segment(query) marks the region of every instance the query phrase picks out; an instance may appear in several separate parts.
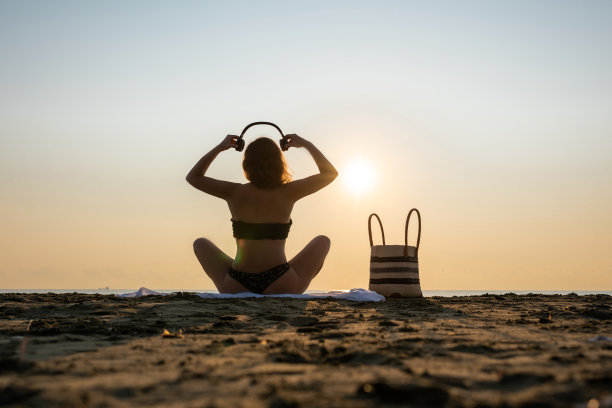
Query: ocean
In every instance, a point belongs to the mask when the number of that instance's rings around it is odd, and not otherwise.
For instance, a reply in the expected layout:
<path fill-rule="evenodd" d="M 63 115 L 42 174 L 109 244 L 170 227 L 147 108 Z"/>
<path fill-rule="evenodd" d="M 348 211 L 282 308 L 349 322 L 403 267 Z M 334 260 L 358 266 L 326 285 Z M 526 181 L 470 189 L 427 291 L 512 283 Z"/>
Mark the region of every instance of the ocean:
<path fill-rule="evenodd" d="M 612 290 L 516 290 L 423 290 L 423 296 L 428 297 L 440 296 L 442 297 L 465 296 L 478 296 L 486 294 L 497 295 L 512 293 L 519 295 L 530 294 L 535 294 L 552 295 L 556 294 L 565 295 L 572 293 L 579 295 L 592 295 L 599 294 L 612 295 Z M 113 294 L 117 295 L 135 292 L 139 289 L 125 289 L 99 288 L 97 289 L 0 289 L 0 293 L 71 293 L 100 294 L 109 295 Z M 215 290 L 195 289 L 152 289 L 158 292 L 166 293 L 181 292 L 210 293 L 219 293 Z M 307 290 L 306 293 L 317 293 L 326 292 L 325 290 Z"/>

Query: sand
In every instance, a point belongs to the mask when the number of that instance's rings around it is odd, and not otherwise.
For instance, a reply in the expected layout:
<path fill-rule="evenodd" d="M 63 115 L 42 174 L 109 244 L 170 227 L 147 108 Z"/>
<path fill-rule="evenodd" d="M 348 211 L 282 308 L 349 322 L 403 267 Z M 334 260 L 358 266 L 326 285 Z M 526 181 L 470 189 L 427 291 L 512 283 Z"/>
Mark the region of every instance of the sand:
<path fill-rule="evenodd" d="M 610 296 L 491 295 L 466 297 L 411 299 L 392 299 L 379 303 L 360 303 L 339 300 L 257 299 L 202 299 L 192 294 L 123 299 L 112 296 L 75 294 L 0 294 L 0 405 L 44 407 L 260 407 L 501 406 L 612 407 L 612 300 Z"/>

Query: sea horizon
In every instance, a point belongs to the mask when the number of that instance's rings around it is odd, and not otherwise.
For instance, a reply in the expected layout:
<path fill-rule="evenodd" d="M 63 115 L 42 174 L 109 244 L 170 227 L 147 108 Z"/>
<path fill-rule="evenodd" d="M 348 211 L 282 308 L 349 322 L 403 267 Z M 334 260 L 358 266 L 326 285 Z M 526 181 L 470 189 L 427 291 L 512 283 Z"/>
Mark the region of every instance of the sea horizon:
<path fill-rule="evenodd" d="M 567 295 L 573 293 L 580 296 L 587 295 L 599 295 L 599 294 L 612 296 L 612 290 L 547 290 L 529 289 L 525 290 L 499 289 L 493 290 L 422 290 L 424 297 L 435 297 L 472 296 L 513 294 L 520 295 L 534 294 L 547 295 Z M 16 293 L 33 294 L 40 294 L 51 293 L 55 294 L 78 293 L 85 294 L 120 295 L 130 293 L 137 292 L 140 288 L 122 289 L 108 288 L 86 289 L 52 289 L 48 288 L 42 289 L 30 289 L 16 288 L 14 289 L 0 289 L 0 294 Z M 157 292 L 166 293 L 186 292 L 189 293 L 220 293 L 216 290 L 206 289 L 164 289 L 148 288 Z M 304 293 L 318 293 L 334 291 L 347 291 L 350 289 L 309 289 Z"/>

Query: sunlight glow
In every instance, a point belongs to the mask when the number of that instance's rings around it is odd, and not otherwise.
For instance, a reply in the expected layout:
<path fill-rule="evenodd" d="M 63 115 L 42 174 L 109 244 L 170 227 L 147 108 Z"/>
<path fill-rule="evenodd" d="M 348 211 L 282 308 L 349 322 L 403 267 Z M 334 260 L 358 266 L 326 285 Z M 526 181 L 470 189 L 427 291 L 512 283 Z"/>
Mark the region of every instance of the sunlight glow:
<path fill-rule="evenodd" d="M 347 189 L 355 195 L 359 196 L 365 193 L 372 188 L 375 178 L 375 171 L 372 165 L 368 162 L 361 159 L 355 158 L 350 161 L 341 171 L 341 176 L 342 182 Z"/>

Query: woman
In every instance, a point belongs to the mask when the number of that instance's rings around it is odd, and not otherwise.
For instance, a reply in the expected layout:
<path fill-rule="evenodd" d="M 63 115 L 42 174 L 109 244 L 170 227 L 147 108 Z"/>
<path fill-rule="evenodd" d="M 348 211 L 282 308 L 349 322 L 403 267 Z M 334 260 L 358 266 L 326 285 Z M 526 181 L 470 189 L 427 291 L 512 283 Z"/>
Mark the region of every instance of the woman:
<path fill-rule="evenodd" d="M 211 278 L 220 293 L 236 293 L 249 291 L 263 294 L 286 293 L 303 293 L 320 270 L 330 247 L 330 240 L 325 236 L 317 236 L 299 253 L 287 263 L 285 252 L 285 243 L 292 221 L 290 217 L 294 202 L 317 191 L 331 183 L 338 175 L 334 167 L 314 145 L 295 134 L 285 135 L 287 148 L 304 148 L 310 153 L 319 169 L 319 174 L 291 182 L 281 150 L 272 139 L 259 138 L 248 145 L 244 154 L 243 169 L 249 183 L 244 184 L 228 182 L 207 177 L 205 173 L 218 154 L 236 146 L 238 137 L 230 134 L 217 146 L 199 160 L 187 176 L 187 181 L 194 187 L 204 192 L 227 201 L 232 217 L 233 230 L 237 245 L 236 258 L 232 259 L 207 239 L 199 238 L 194 243 L 194 252 L 207 275 Z"/>

